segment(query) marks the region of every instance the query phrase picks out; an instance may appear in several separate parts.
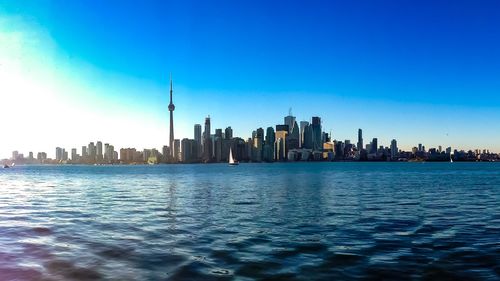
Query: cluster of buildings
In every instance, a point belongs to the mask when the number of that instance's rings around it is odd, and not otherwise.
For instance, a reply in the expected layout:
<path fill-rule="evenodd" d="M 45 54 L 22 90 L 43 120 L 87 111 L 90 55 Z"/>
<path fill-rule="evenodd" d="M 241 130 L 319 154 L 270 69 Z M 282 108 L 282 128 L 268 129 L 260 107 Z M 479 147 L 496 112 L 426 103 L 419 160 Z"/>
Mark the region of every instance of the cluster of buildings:
<path fill-rule="evenodd" d="M 193 138 L 175 139 L 173 115 L 175 108 L 173 101 L 172 79 L 170 81 L 170 102 L 168 108 L 170 115 L 170 133 L 169 145 L 163 146 L 162 150 L 152 149 L 145 149 L 141 151 L 134 148 L 123 148 L 116 152 L 113 145 L 99 141 L 90 143 L 86 146 L 82 146 L 80 155 L 75 148 L 71 149 L 71 155 L 64 148 L 56 147 L 55 159 L 48 159 L 45 152 L 38 153 L 36 159 L 31 151 L 26 159 L 23 154 L 14 151 L 11 159 L 3 159 L 3 163 L 12 162 L 19 164 L 45 163 L 50 164 L 64 163 L 73 164 L 114 164 L 207 163 L 228 162 L 230 151 L 236 160 L 242 162 L 312 161 L 464 161 L 500 161 L 500 155 L 491 153 L 487 150 L 465 151 L 452 151 L 451 147 L 444 149 L 440 147 L 427 149 L 421 144 L 409 151 L 398 150 L 397 140 L 393 139 L 389 146 L 380 145 L 377 138 L 373 138 L 370 142 L 365 144 L 362 130 L 358 129 L 358 138 L 355 144 L 348 140 L 333 140 L 331 135 L 322 130 L 321 118 L 316 116 L 309 121 L 303 121 L 297 122 L 291 112 L 283 118 L 283 123 L 271 127 L 254 129 L 250 138 L 246 139 L 233 136 L 233 131 L 231 127 L 216 129 L 212 132 L 210 115 L 205 118 L 203 130 L 201 124 L 195 124 Z"/>

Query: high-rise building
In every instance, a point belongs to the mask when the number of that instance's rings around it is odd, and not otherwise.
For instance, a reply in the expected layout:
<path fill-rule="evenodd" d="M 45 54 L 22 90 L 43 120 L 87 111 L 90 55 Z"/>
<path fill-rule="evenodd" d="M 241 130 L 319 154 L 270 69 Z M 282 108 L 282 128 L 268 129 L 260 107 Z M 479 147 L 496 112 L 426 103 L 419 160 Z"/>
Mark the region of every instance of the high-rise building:
<path fill-rule="evenodd" d="M 225 131 L 225 139 L 227 140 L 231 140 L 233 137 L 233 131 L 231 127 L 230 126 L 226 128 Z"/>
<path fill-rule="evenodd" d="M 397 141 L 394 138 L 391 142 L 391 149 L 390 147 L 391 153 L 391 158 L 394 159 L 397 157 L 398 153 Z"/>
<path fill-rule="evenodd" d="M 181 156 L 180 147 L 180 141 L 179 139 L 175 139 L 174 142 L 173 146 L 174 148 L 174 161 L 177 162 L 179 161 Z"/>
<path fill-rule="evenodd" d="M 33 152 L 29 152 L 28 160 L 29 159 L 30 160 L 34 160 Z"/>
<path fill-rule="evenodd" d="M 103 160 L 103 148 L 102 143 L 101 141 L 97 141 L 96 146 L 97 150 L 96 148 L 96 160 L 99 162 Z"/>
<path fill-rule="evenodd" d="M 211 135 L 211 125 L 210 116 L 208 116 L 205 120 L 205 130 L 203 136 L 204 139 L 203 144 L 203 156 L 204 160 L 208 162 L 212 160 L 213 151 Z"/>
<path fill-rule="evenodd" d="M 288 125 L 289 130 L 288 134 L 290 135 L 294 127 L 295 119 L 297 119 L 293 116 L 292 115 L 291 108 L 289 111 L 289 115 L 285 117 L 284 118 L 284 124 L 287 125 Z"/>
<path fill-rule="evenodd" d="M 181 161 L 185 163 L 189 163 L 191 161 L 192 157 L 192 149 L 191 142 L 189 139 L 185 138 L 181 140 Z"/>
<path fill-rule="evenodd" d="M 274 153 L 275 151 L 275 157 L 274 157 L 276 161 L 282 161 L 286 160 L 288 151 L 287 152 L 287 147 L 286 140 L 288 133 L 289 130 L 288 125 L 276 125 L 275 142 Z"/>
<path fill-rule="evenodd" d="M 378 144 L 378 140 L 377 138 L 373 138 L 371 143 L 370 144 L 370 153 L 372 154 L 376 154 L 377 152 Z"/>
<path fill-rule="evenodd" d="M 299 128 L 297 123 L 295 120 L 292 125 L 292 128 L 289 128 L 289 133 L 287 141 L 288 150 L 294 149 L 298 149 L 299 148 L 300 138 Z"/>
<path fill-rule="evenodd" d="M 169 140 L 170 148 L 173 148 L 174 146 L 174 128 L 173 113 L 175 109 L 175 107 L 173 103 L 173 86 L 172 77 L 170 74 L 170 102 L 168 108 L 170 115 L 170 138 Z M 175 149 L 171 149 L 172 153 L 175 153 Z M 175 154 L 172 154 L 172 158 L 176 158 Z"/>
<path fill-rule="evenodd" d="M 63 149 L 59 147 L 56 147 L 56 161 L 62 161 L 63 157 Z"/>
<path fill-rule="evenodd" d="M 17 160 L 19 156 L 19 152 L 17 151 L 13 151 L 12 154 L 12 160 Z"/>
<path fill-rule="evenodd" d="M 72 148 L 71 153 L 71 159 L 74 163 L 75 162 L 78 160 L 77 150 L 76 148 Z"/>
<path fill-rule="evenodd" d="M 96 159 L 96 148 L 94 142 L 90 142 L 88 146 L 88 160 L 93 163 Z"/>
<path fill-rule="evenodd" d="M 202 138 L 202 126 L 199 124 L 195 124 L 194 127 L 194 140 L 196 144 L 196 153 L 195 157 L 198 158 L 202 157 L 201 156 Z"/>
<path fill-rule="evenodd" d="M 87 146 L 82 146 L 82 152 L 81 156 L 84 161 L 86 160 L 88 156 L 87 153 Z"/>
<path fill-rule="evenodd" d="M 357 147 L 358 151 L 361 151 L 363 148 L 363 144 L 362 129 L 358 129 L 358 138 Z"/>
<path fill-rule="evenodd" d="M 422 145 L 420 142 L 418 145 L 418 150 L 419 152 L 422 151 Z"/>
<path fill-rule="evenodd" d="M 323 147 L 322 138 L 321 120 L 320 117 L 312 117 L 312 122 L 311 122 L 313 138 L 313 150 L 317 151 L 321 151 Z"/>
<path fill-rule="evenodd" d="M 302 148 L 304 145 L 304 133 L 305 127 L 309 125 L 309 122 L 305 121 L 300 121 L 300 130 L 299 134 L 300 134 L 299 142 L 299 146 Z"/>
<path fill-rule="evenodd" d="M 304 128 L 303 137 L 303 141 L 302 148 L 307 149 L 313 149 L 313 133 L 312 126 L 309 124 L 307 124 Z"/>

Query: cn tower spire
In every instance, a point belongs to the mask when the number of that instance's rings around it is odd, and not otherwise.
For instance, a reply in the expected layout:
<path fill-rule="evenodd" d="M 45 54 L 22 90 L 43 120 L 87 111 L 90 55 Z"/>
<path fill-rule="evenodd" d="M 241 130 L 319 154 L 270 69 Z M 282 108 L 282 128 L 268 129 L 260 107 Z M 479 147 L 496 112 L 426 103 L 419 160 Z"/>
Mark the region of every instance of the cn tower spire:
<path fill-rule="evenodd" d="M 175 107 L 173 103 L 173 88 L 172 75 L 170 72 L 170 102 L 168 108 L 168 109 L 170 113 L 170 135 L 169 144 L 171 157 L 172 161 L 176 161 L 176 157 L 174 149 L 174 129 L 173 116 L 173 112 L 175 109 Z"/>

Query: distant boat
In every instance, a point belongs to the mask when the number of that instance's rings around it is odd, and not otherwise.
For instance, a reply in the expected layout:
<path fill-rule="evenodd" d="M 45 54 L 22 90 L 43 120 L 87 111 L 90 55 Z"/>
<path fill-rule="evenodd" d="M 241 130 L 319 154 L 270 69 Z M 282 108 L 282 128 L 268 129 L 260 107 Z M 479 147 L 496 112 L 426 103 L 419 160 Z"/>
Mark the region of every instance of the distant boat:
<path fill-rule="evenodd" d="M 450 154 L 450 163 L 453 163 L 453 160 Z"/>
<path fill-rule="evenodd" d="M 3 165 L 3 167 L 4 169 L 9 168 L 11 167 L 7 165 Z"/>
<path fill-rule="evenodd" d="M 234 166 L 239 164 L 239 162 L 234 160 L 232 153 L 232 149 L 230 147 L 229 156 L 229 164 L 230 166 Z"/>

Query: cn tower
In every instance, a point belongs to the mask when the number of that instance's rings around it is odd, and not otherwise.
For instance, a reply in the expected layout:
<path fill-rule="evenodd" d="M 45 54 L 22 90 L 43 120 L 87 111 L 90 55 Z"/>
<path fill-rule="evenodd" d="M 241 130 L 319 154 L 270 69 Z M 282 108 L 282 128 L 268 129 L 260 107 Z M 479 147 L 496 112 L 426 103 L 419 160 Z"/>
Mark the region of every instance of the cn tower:
<path fill-rule="evenodd" d="M 174 150 L 174 129 L 173 116 L 173 112 L 175 109 L 175 107 L 173 103 L 173 97 L 172 80 L 172 76 L 170 73 L 170 103 L 168 107 L 169 113 L 170 111 L 170 141 L 169 139 L 170 152 L 172 159 L 175 159 Z"/>

